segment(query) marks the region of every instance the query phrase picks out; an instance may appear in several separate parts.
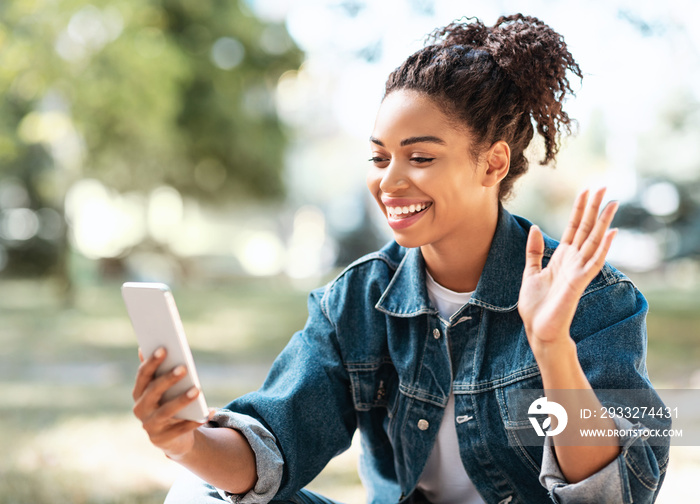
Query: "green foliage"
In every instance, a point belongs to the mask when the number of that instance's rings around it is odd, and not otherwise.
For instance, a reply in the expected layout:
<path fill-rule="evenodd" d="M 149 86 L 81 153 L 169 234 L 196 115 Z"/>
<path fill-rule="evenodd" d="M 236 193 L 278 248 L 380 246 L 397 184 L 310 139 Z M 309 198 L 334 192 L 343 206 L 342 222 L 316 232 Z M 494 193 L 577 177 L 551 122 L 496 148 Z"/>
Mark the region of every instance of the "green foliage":
<path fill-rule="evenodd" d="M 282 25 L 266 25 L 254 17 L 241 1 L 193 0 L 16 0 L 0 3 L 0 174 L 19 176 L 34 189 L 35 200 L 59 204 L 68 183 L 81 176 L 92 176 L 119 190 L 147 189 L 165 183 L 198 197 L 245 195 L 256 197 L 279 197 L 283 192 L 281 177 L 284 130 L 276 115 L 273 92 L 280 74 L 299 65 L 301 57 Z M 47 152 L 53 151 L 61 159 L 55 168 Z"/>

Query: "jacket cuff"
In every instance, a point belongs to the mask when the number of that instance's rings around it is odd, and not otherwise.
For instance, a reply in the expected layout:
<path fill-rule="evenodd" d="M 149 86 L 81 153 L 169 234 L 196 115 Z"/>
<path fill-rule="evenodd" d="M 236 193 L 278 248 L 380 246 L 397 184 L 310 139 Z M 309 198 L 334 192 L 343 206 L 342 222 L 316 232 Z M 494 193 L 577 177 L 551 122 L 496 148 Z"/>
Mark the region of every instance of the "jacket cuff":
<path fill-rule="evenodd" d="M 234 494 L 220 489 L 216 489 L 223 499 L 228 502 L 238 504 L 265 504 L 274 498 L 280 486 L 283 473 L 283 458 L 272 433 L 253 417 L 222 409 L 217 411 L 206 426 L 212 428 L 225 427 L 234 429 L 242 433 L 250 445 L 255 455 L 257 476 L 257 481 L 253 489 L 245 494 Z"/>
<path fill-rule="evenodd" d="M 636 441 L 648 439 L 646 435 L 641 434 L 645 427 L 640 424 L 633 424 L 625 418 L 615 417 L 613 420 L 617 429 L 624 431 L 625 435 L 620 438 L 621 453 L 607 465 L 587 478 L 577 483 L 568 483 L 561 471 L 555 453 L 552 438 L 548 436 L 545 438 L 541 471 L 539 477 L 539 481 L 548 491 L 553 501 L 559 504 L 594 502 L 604 504 L 614 504 L 631 502 L 630 493 L 627 478 L 626 463 L 624 457 L 631 444 Z"/>

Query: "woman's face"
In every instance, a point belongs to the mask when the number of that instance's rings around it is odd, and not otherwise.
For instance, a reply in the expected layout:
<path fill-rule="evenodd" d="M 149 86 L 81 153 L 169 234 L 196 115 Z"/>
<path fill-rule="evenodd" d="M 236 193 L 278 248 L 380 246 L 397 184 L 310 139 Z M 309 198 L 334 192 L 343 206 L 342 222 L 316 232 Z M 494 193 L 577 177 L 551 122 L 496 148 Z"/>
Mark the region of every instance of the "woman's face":
<path fill-rule="evenodd" d="M 470 153 L 471 141 L 466 129 L 456 127 L 431 99 L 425 95 L 411 90 L 398 90 L 388 95 L 381 104 L 370 140 L 372 155 L 372 165 L 367 176 L 367 184 L 394 233 L 397 243 L 406 247 L 436 245 L 446 238 L 469 235 L 469 226 L 478 225 L 480 218 L 489 206 L 494 204 L 494 187 L 485 185 L 483 162 L 477 164 Z"/>

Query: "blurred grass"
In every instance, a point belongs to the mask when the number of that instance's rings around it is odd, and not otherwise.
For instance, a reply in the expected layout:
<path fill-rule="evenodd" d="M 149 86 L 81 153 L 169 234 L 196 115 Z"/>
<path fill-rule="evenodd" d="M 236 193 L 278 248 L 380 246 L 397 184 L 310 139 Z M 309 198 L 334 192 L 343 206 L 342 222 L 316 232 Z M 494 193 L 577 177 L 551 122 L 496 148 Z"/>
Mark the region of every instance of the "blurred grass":
<path fill-rule="evenodd" d="M 138 363 L 134 336 L 116 283 L 80 286 L 74 308 L 64 310 L 49 282 L 21 280 L 0 281 L 0 432 L 0 504 L 34 503 L 98 503 L 111 504 L 160 502 L 180 469 L 152 447 L 131 412 L 131 386 Z M 270 363 L 295 331 L 302 328 L 307 316 L 306 303 L 308 289 L 298 290 L 282 278 L 265 279 L 242 279 L 228 284 L 177 286 L 173 289 L 210 406 L 223 406 L 232 398 L 260 386 Z M 659 388 L 699 386 L 700 352 L 700 292 L 668 290 L 645 292 L 652 308 L 649 315 L 649 367 L 651 379 Z M 313 489 L 345 502 L 362 502 L 365 498 L 356 473 L 357 445 L 336 459 L 312 485 Z M 676 469 L 678 474 L 700 463 L 697 448 L 678 458 L 686 461 Z"/>
<path fill-rule="evenodd" d="M 700 286 L 688 289 L 666 288 L 653 288 L 645 289 L 642 284 L 642 289 L 650 305 L 647 321 L 648 341 L 648 367 L 651 380 L 657 388 L 700 388 Z"/>

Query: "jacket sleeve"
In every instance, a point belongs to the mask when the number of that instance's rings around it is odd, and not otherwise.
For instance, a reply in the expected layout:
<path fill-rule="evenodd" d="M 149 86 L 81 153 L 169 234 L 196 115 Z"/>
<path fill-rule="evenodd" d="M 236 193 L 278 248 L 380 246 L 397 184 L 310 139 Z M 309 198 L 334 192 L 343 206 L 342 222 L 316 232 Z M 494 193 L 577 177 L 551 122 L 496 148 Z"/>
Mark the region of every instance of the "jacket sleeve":
<path fill-rule="evenodd" d="M 579 360 L 593 390 L 629 390 L 629 406 L 664 407 L 663 403 L 649 381 L 646 365 L 647 334 L 646 327 L 647 302 L 633 284 L 607 265 L 599 277 L 599 283 L 590 285 L 582 298 L 571 328 L 571 336 L 576 341 Z M 613 417 L 617 429 L 625 432 L 620 438 L 621 453 L 616 458 L 598 472 L 579 482 L 571 484 L 567 482 L 558 466 L 551 439 L 546 437 L 539 481 L 548 491 L 554 502 L 564 504 L 585 502 L 639 504 L 654 503 L 664 478 L 668 462 L 670 438 L 656 439 L 650 444 L 648 434 L 644 433 L 645 428 L 660 429 L 670 428 L 670 420 L 656 417 L 648 417 L 639 421 Z M 605 407 L 605 400 L 599 391 L 598 396 Z M 639 398 L 644 398 L 645 404 L 638 404 Z"/>
<path fill-rule="evenodd" d="M 349 447 L 356 427 L 356 420 L 349 379 L 341 358 L 334 327 L 322 306 L 323 289 L 311 292 L 308 303 L 309 317 L 303 330 L 296 333 L 274 363 L 263 385 L 259 390 L 236 399 L 217 415 L 219 425 L 238 429 L 245 435 L 255 452 L 259 483 L 250 495 L 236 497 L 242 502 L 251 501 L 266 503 L 273 498 L 283 500 L 290 498 L 313 479 L 325 467 L 329 460 Z"/>
<path fill-rule="evenodd" d="M 216 489 L 222 498 L 227 502 L 238 504 L 267 503 L 276 495 L 282 478 L 283 464 L 282 455 L 277 447 L 275 437 L 259 421 L 249 416 L 233 412 L 227 409 L 222 409 L 217 412 L 207 426 L 211 428 L 224 427 L 235 429 L 242 433 L 250 445 L 255 455 L 256 463 L 257 481 L 253 489 L 244 495 L 237 495 L 220 489 Z"/>

